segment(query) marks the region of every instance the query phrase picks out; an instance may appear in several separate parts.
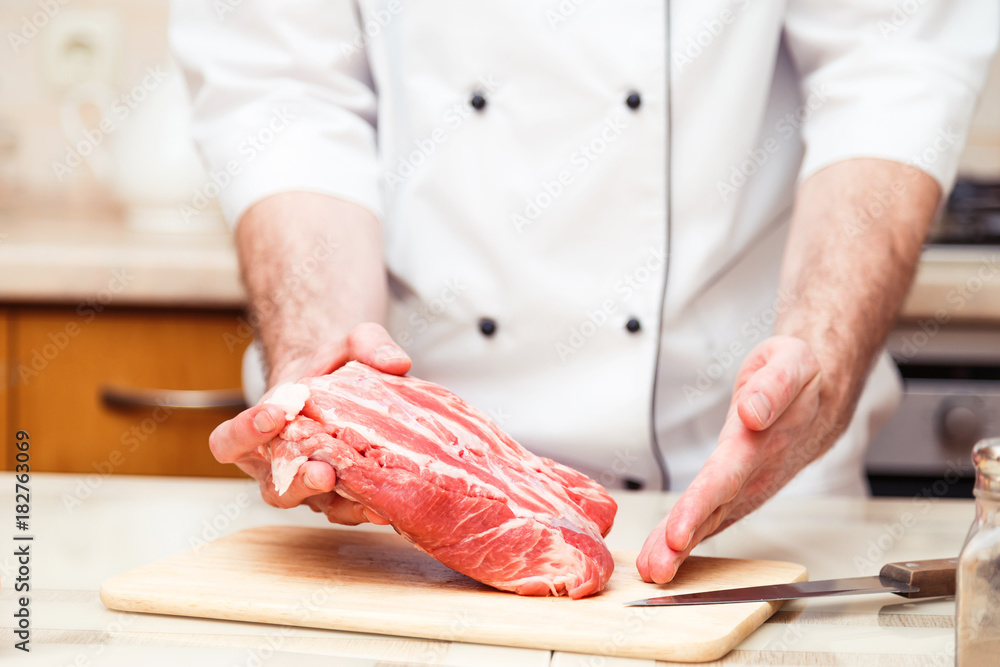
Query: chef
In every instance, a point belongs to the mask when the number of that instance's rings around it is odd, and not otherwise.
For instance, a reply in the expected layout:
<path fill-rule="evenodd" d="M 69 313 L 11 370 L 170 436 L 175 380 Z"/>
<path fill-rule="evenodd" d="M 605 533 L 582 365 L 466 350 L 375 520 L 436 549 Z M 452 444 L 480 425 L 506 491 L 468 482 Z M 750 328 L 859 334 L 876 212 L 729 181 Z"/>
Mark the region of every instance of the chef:
<path fill-rule="evenodd" d="M 636 565 L 645 581 L 668 582 L 692 548 L 778 493 L 862 494 L 864 446 L 895 403 L 899 384 L 882 346 L 911 280 L 927 228 L 949 188 L 1000 26 L 996 0 L 793 0 L 789 2 L 606 0 L 408 0 L 176 1 L 170 40 L 192 87 L 195 137 L 218 184 L 221 208 L 233 227 L 259 345 L 246 356 L 245 377 L 252 404 L 276 384 L 330 372 L 350 360 L 440 383 L 485 411 L 526 448 L 580 469 L 610 488 L 683 490 L 680 500 L 648 538 Z M 260 481 L 263 498 L 282 508 L 306 503 L 337 522 L 384 521 L 332 492 L 336 474 L 327 463 L 308 462 L 285 495 L 277 497 L 257 448 L 284 427 L 282 410 L 258 403 L 216 429 L 209 444 L 219 461 L 234 462 Z"/>

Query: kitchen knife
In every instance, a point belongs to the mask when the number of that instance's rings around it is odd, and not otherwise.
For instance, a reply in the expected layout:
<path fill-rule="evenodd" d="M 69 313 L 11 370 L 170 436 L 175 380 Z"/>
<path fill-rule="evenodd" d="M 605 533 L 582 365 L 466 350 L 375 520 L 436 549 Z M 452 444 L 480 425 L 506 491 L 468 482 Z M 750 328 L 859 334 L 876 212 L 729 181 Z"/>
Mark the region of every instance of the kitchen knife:
<path fill-rule="evenodd" d="M 879 576 L 849 578 L 758 586 L 667 596 L 627 602 L 625 606 L 670 606 L 786 600 L 822 596 L 880 593 L 893 593 L 909 598 L 920 598 L 951 595 L 955 593 L 955 583 L 957 559 L 938 559 L 932 560 L 899 562 L 886 564 L 881 570 Z"/>

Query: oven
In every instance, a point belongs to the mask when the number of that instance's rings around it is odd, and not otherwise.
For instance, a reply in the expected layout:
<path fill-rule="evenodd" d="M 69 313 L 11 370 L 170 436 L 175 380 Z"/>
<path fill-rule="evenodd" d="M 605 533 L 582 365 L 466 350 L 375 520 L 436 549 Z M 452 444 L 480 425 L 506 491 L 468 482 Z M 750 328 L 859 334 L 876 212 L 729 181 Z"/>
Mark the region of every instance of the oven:
<path fill-rule="evenodd" d="M 872 441 L 865 461 L 873 495 L 951 497 L 971 497 L 974 478 L 970 449 L 980 438 L 1000 435 L 1000 297 L 1000 189 L 1000 182 L 958 182 L 943 215 L 935 225 L 924 251 L 923 264 L 939 272 L 935 308 L 921 317 L 900 321 L 886 343 L 903 377 L 904 393 L 898 410 Z M 949 267 L 958 280 L 941 278 Z"/>

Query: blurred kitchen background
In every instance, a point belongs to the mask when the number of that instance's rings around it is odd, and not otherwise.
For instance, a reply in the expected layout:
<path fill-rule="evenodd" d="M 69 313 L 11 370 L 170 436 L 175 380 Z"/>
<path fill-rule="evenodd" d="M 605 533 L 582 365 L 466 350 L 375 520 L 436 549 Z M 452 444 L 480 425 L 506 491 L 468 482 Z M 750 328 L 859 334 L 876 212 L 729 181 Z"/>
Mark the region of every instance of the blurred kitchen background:
<path fill-rule="evenodd" d="M 87 484 L 95 489 L 108 474 L 238 475 L 234 468 L 214 462 L 206 445 L 211 429 L 241 408 L 240 363 L 253 333 L 242 312 L 243 299 L 232 242 L 213 201 L 217 186 L 203 172 L 187 137 L 186 96 L 180 74 L 170 63 L 166 38 L 167 0 L 2 0 L 0 26 L 6 42 L 0 62 L 0 363 L 8 380 L 0 386 L 0 456 L 6 470 L 15 465 L 14 431 L 30 429 L 32 470 L 89 473 Z M 1000 434 L 1000 65 L 995 66 L 963 156 L 961 180 L 926 249 L 918 278 L 890 344 L 907 384 L 902 407 L 871 448 L 869 471 L 873 489 L 878 494 L 951 496 L 970 494 L 972 474 L 968 451 L 979 436 Z"/>

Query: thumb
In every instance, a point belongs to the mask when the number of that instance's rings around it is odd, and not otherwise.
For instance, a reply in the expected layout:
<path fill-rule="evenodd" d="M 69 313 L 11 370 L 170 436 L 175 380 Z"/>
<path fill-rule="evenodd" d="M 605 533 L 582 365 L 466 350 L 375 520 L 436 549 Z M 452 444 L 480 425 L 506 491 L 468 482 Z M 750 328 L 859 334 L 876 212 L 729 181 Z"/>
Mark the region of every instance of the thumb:
<path fill-rule="evenodd" d="M 348 336 L 348 358 L 357 360 L 383 372 L 398 375 L 404 375 L 410 369 L 411 360 L 404 350 L 397 344 L 383 327 L 374 323 L 364 323 L 355 327 Z"/>
<path fill-rule="evenodd" d="M 802 339 L 786 336 L 771 338 L 751 356 L 747 363 L 751 363 L 751 359 L 759 354 L 763 358 L 753 361 L 759 366 L 741 387 L 737 407 L 740 419 L 747 428 L 757 431 L 766 429 L 783 413 L 808 384 L 820 374 L 819 363 L 811 348 Z"/>

